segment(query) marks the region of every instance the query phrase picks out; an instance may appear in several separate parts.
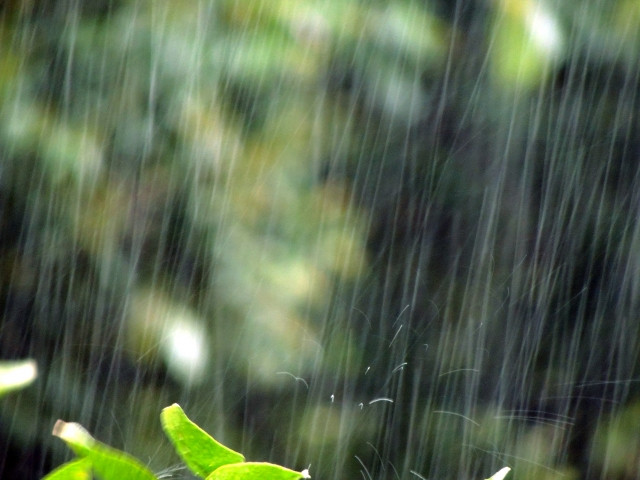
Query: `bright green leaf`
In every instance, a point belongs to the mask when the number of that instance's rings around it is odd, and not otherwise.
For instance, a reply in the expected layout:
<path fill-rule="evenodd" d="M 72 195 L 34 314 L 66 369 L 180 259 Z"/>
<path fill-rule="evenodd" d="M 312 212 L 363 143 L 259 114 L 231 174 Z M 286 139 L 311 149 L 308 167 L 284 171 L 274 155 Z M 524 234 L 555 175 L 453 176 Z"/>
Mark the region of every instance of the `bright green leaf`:
<path fill-rule="evenodd" d="M 242 463 L 230 464 L 222 466 L 209 475 L 205 480 L 294 480 L 310 478 L 307 470 L 300 472 L 295 471 L 270 463 L 250 462 Z"/>
<path fill-rule="evenodd" d="M 0 362 L 0 396 L 13 390 L 19 389 L 28 385 L 37 377 L 37 367 L 34 360 L 25 360 L 23 361 L 14 361 Z"/>
<path fill-rule="evenodd" d="M 76 423 L 65 422 L 59 419 L 54 426 L 52 434 L 58 437 L 64 441 L 70 449 L 72 449 L 76 455 L 83 457 L 88 456 L 92 448 L 94 448 L 96 441 L 80 424 Z"/>
<path fill-rule="evenodd" d="M 42 479 L 43 480 L 92 480 L 91 465 L 89 458 L 79 458 L 66 463 L 57 468 Z"/>
<path fill-rule="evenodd" d="M 54 426 L 53 435 L 58 436 L 80 457 L 86 457 L 91 463 L 93 472 L 102 480 L 157 480 L 151 471 L 136 459 L 125 453 L 110 447 L 96 440 L 80 425 L 76 423 L 69 423 L 58 420 Z M 61 479 L 74 477 L 56 477 Z"/>
<path fill-rule="evenodd" d="M 509 472 L 511 469 L 508 467 L 504 467 L 492 476 L 485 480 L 503 480 Z"/>
<path fill-rule="evenodd" d="M 243 455 L 230 449 L 219 443 L 189 419 L 178 404 L 174 404 L 162 410 L 161 419 L 163 429 L 173 444 L 177 452 L 189 468 L 197 475 L 204 478 L 223 465 L 245 462 Z"/>

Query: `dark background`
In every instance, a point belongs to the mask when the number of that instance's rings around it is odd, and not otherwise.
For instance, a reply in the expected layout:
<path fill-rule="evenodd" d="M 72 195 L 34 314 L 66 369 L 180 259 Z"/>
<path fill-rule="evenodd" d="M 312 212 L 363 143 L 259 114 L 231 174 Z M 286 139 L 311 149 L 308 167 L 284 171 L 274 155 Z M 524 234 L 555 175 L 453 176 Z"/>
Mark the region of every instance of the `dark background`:
<path fill-rule="evenodd" d="M 50 432 L 56 418 L 81 422 L 99 439 L 136 455 L 158 472 L 179 462 L 159 429 L 159 410 L 176 401 L 211 434 L 253 460 L 270 460 L 300 470 L 310 465 L 313 478 L 485 478 L 507 464 L 518 478 L 638 478 L 638 430 L 639 171 L 638 76 L 640 9 L 636 1 L 342 1 L 91 2 L 18 0 L 0 4 L 0 356 L 4 359 L 36 358 L 40 374 L 33 386 L 0 399 L 0 477 L 39 478 L 70 456 Z"/>

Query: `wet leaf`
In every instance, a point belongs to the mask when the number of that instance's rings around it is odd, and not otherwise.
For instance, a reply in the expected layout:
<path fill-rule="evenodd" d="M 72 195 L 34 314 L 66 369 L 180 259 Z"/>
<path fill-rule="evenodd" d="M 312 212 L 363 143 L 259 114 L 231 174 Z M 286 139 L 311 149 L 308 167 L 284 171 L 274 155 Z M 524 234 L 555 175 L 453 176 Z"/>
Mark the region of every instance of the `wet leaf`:
<path fill-rule="evenodd" d="M 205 478 L 220 467 L 229 464 L 244 462 L 244 456 L 222 445 L 189 419 L 178 404 L 174 404 L 162 410 L 161 419 L 163 429 L 175 447 L 177 452 L 189 468 L 199 476 Z"/>
<path fill-rule="evenodd" d="M 87 458 L 78 458 L 80 459 L 75 459 L 62 465 L 43 478 L 43 480 L 92 480 L 91 467 L 91 461 Z"/>
<path fill-rule="evenodd" d="M 26 360 L 22 361 L 0 362 L 0 396 L 1 396 L 11 391 L 22 388 L 33 382 L 37 375 L 37 367 L 34 360 Z"/>
<path fill-rule="evenodd" d="M 293 480 L 309 478 L 308 471 L 298 472 L 274 464 L 257 462 L 245 462 L 247 463 L 228 464 L 217 469 L 206 478 L 206 480 Z"/>
<path fill-rule="evenodd" d="M 492 476 L 485 480 L 503 480 L 509 472 L 511 469 L 508 467 L 504 467 Z"/>
<path fill-rule="evenodd" d="M 112 448 L 96 440 L 78 423 L 68 423 L 58 419 L 54 427 L 53 435 L 58 436 L 79 456 L 88 459 L 95 474 L 102 480 L 157 480 L 152 472 L 138 460 L 123 452 Z M 55 478 L 76 478 L 74 477 L 60 477 Z"/>

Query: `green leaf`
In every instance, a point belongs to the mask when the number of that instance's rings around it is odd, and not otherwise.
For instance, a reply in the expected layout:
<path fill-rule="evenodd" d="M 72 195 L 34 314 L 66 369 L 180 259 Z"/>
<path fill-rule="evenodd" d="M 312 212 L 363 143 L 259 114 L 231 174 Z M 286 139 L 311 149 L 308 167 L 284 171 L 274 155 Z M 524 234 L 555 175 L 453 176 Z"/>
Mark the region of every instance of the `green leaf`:
<path fill-rule="evenodd" d="M 91 465 L 89 458 L 79 458 L 66 463 L 57 468 L 44 477 L 42 480 L 92 480 Z"/>
<path fill-rule="evenodd" d="M 271 463 L 253 462 L 230 464 L 222 466 L 217 469 L 206 478 L 206 480 L 291 480 L 306 479 L 310 478 L 307 470 L 300 472 L 294 471 Z"/>
<path fill-rule="evenodd" d="M 22 361 L 12 361 L 0 362 L 0 396 L 1 396 L 8 392 L 25 387 L 26 386 L 33 382 L 37 375 L 37 367 L 34 360 L 26 360 Z"/>
<path fill-rule="evenodd" d="M 485 480 L 503 480 L 509 472 L 511 469 L 508 467 L 504 467 L 492 476 Z"/>
<path fill-rule="evenodd" d="M 86 457 L 90 462 L 94 473 L 102 480 L 157 480 L 154 474 L 138 460 L 123 452 L 112 448 L 96 440 L 78 423 L 68 423 L 58 419 L 54 427 L 53 435 L 58 436 L 80 457 Z M 61 479 L 74 477 L 56 477 Z"/>
<path fill-rule="evenodd" d="M 162 410 L 161 420 L 164 431 L 173 444 L 177 452 L 189 468 L 198 476 L 205 478 L 221 466 L 243 462 L 245 460 L 243 455 L 230 449 L 219 443 L 189 419 L 178 404 L 174 404 Z"/>

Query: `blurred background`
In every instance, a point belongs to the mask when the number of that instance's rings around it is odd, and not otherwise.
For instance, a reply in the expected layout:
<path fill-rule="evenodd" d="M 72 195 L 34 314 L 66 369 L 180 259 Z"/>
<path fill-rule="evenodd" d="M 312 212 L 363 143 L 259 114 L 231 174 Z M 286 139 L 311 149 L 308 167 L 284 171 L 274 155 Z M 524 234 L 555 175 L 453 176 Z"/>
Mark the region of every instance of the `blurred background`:
<path fill-rule="evenodd" d="M 71 455 L 50 433 L 56 418 L 80 422 L 99 439 L 137 456 L 158 473 L 180 463 L 159 428 L 161 408 L 177 401 L 197 424 L 251 460 L 276 462 L 323 479 L 481 479 L 508 465 L 517 479 L 631 479 L 640 477 L 640 220 L 640 127 L 639 120 L 640 4 L 635 0 L 208 0 L 177 1 L 107 0 L 6 0 L 0 3 L 0 359 L 35 358 L 40 374 L 34 385 L 0 399 L 0 478 L 38 479 Z M 183 470 L 170 470 L 175 478 L 192 478 Z"/>

